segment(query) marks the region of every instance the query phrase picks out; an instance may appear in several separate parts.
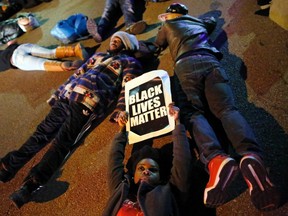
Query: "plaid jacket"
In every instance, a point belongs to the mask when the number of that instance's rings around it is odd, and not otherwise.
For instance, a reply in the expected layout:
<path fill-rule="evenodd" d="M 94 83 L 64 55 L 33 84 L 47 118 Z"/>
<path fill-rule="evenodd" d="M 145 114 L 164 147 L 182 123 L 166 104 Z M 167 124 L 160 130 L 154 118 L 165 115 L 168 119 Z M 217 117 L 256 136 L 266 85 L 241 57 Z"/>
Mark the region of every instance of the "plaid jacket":
<path fill-rule="evenodd" d="M 122 53 L 115 55 L 108 53 L 96 53 L 90 58 L 71 76 L 68 79 L 65 83 L 61 85 L 48 101 L 52 98 L 57 99 L 66 99 L 84 104 L 87 107 L 92 111 L 95 111 L 95 108 L 103 108 L 99 110 L 107 110 L 108 106 L 116 100 L 119 95 L 117 106 L 111 117 L 112 122 L 117 116 L 118 111 L 125 110 L 125 83 L 134 78 L 142 74 L 142 67 L 139 61 L 134 58 Z"/>

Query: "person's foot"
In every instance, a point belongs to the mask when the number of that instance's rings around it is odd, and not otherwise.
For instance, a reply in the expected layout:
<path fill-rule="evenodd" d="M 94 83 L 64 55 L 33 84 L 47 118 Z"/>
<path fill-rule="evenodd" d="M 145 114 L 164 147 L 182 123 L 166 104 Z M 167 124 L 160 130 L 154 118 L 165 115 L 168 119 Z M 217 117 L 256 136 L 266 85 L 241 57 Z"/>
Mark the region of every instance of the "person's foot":
<path fill-rule="evenodd" d="M 102 38 L 100 34 L 98 32 L 98 27 L 94 19 L 90 18 L 89 17 L 86 23 L 87 29 L 87 30 L 89 33 L 97 43 L 101 43 L 102 42 Z"/>
<path fill-rule="evenodd" d="M 269 8 L 257 10 L 255 13 L 257 15 L 263 16 L 267 16 L 268 17 L 270 13 L 270 7 L 267 7 Z"/>
<path fill-rule="evenodd" d="M 20 209 L 22 206 L 32 200 L 33 194 L 41 188 L 40 184 L 36 182 L 31 178 L 32 179 L 27 180 L 20 189 L 11 194 L 9 198 L 11 198 L 10 199 L 16 207 Z"/>
<path fill-rule="evenodd" d="M 211 207 L 214 208 L 224 204 L 228 201 L 229 197 L 227 191 L 228 186 L 229 186 L 237 174 L 238 168 L 236 161 L 232 158 L 225 155 L 218 155 L 210 161 L 208 165 L 209 173 L 210 175 L 209 180 L 204 191 L 204 203 L 207 207 Z"/>
<path fill-rule="evenodd" d="M 78 69 L 78 65 L 77 65 L 73 63 L 75 61 L 65 61 L 61 62 L 61 65 L 60 65 L 63 71 L 70 71 Z"/>
<path fill-rule="evenodd" d="M 257 4 L 260 6 L 271 4 L 271 0 L 257 0 Z"/>
<path fill-rule="evenodd" d="M 85 62 L 86 61 L 80 60 L 75 60 L 73 61 L 71 66 L 77 69 L 81 67 Z"/>
<path fill-rule="evenodd" d="M 5 183 L 11 180 L 14 176 L 14 174 L 8 171 L 3 163 L 3 162 L 0 161 L 0 182 Z"/>
<path fill-rule="evenodd" d="M 247 155 L 242 158 L 240 162 L 240 169 L 245 180 L 248 186 L 251 199 L 252 202 L 257 209 L 264 211 L 268 211 L 276 209 L 280 206 L 280 194 L 276 187 L 273 184 L 269 178 L 266 169 L 262 160 L 258 156 L 254 155 Z"/>
<path fill-rule="evenodd" d="M 142 20 L 137 22 L 132 24 L 126 28 L 126 32 L 131 34 L 138 35 L 136 34 L 141 34 L 146 29 L 147 25 L 148 24 L 144 21 Z"/>
<path fill-rule="evenodd" d="M 78 43 L 77 43 L 74 48 L 75 56 L 80 58 L 82 60 L 87 60 L 89 57 L 89 55 L 85 49 L 82 44 Z"/>

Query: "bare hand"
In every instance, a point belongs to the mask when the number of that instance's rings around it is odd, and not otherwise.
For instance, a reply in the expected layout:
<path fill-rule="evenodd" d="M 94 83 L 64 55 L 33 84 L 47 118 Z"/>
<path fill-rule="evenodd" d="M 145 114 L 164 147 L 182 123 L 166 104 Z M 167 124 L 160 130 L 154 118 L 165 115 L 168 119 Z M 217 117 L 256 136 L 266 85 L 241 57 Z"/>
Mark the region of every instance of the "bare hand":
<path fill-rule="evenodd" d="M 118 116 L 117 121 L 120 127 L 121 127 L 125 126 L 128 120 L 128 113 L 125 111 L 120 111 Z"/>
<path fill-rule="evenodd" d="M 174 118 L 175 121 L 178 121 L 179 119 L 179 115 L 180 109 L 176 106 L 174 106 L 174 102 L 173 102 L 169 104 L 169 115 Z"/>

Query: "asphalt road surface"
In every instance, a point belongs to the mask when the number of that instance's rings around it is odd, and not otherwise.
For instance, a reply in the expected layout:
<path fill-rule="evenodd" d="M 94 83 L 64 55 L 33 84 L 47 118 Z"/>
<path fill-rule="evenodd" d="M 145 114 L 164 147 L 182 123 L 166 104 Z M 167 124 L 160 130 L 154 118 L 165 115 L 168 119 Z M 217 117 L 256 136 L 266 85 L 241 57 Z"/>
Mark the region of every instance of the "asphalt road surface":
<path fill-rule="evenodd" d="M 207 175 L 200 165 L 195 166 L 192 179 L 194 187 L 191 191 L 191 210 L 187 211 L 187 215 L 217 215 L 221 216 L 242 215 L 274 215 L 281 216 L 288 215 L 288 207 L 286 203 L 288 191 L 287 183 L 288 179 L 287 169 L 288 165 L 288 116 L 288 32 L 283 29 L 267 17 L 253 14 L 258 8 L 256 1 L 240 0 L 221 1 L 213 0 L 182 0 L 189 8 L 189 14 L 199 16 L 203 14 L 215 16 L 218 20 L 217 28 L 212 35 L 212 39 L 215 44 L 224 54 L 222 62 L 229 76 L 234 91 L 237 105 L 254 130 L 266 153 L 265 162 L 269 169 L 273 180 L 281 189 L 284 195 L 283 204 L 280 208 L 272 212 L 260 212 L 252 205 L 247 188 L 241 176 L 238 177 L 231 193 L 231 201 L 216 209 L 207 209 L 201 204 L 202 200 L 203 190 L 207 180 Z M 62 215 L 77 216 L 81 215 L 96 216 L 100 215 L 108 198 L 106 175 L 107 167 L 107 157 L 110 146 L 111 139 L 118 130 L 118 126 L 110 123 L 106 117 L 86 138 L 67 161 L 63 167 L 31 202 L 25 205 L 19 210 L 12 205 L 8 197 L 12 192 L 18 188 L 29 169 L 39 160 L 45 151 L 41 152 L 19 171 L 15 178 L 6 184 L 0 184 L 0 215 L 24 216 L 29 215 Z M 35 71 L 26 72 L 16 69 L 0 72 L 0 159 L 8 152 L 20 147 L 34 130 L 50 109 L 46 102 L 52 92 L 70 76 L 73 72 L 56 73 Z M 35 13 L 41 23 L 41 27 L 21 36 L 18 41 L 22 43 L 36 43 L 43 46 L 54 47 L 60 43 L 50 35 L 50 31 L 57 21 L 64 19 L 74 13 L 83 13 L 92 18 L 98 18 L 102 13 L 105 1 L 95 0 L 53 0 L 48 3 L 42 3 L 35 7 L 23 11 Z M 143 17 L 149 25 L 147 30 L 137 37 L 144 40 L 153 39 L 160 24 L 156 15 L 165 11 L 172 1 L 160 3 L 149 3 Z M 168 71 L 173 76 L 173 67 L 168 49 L 160 57 L 158 68 Z M 105 51 L 108 44 L 108 39 L 98 45 L 91 39 L 87 39 L 80 42 L 91 51 Z M 161 147 L 170 142 L 172 138 L 168 135 L 154 140 L 155 147 Z M 127 153 L 132 149 L 128 146 Z M 124 22 L 121 18 L 119 25 Z"/>

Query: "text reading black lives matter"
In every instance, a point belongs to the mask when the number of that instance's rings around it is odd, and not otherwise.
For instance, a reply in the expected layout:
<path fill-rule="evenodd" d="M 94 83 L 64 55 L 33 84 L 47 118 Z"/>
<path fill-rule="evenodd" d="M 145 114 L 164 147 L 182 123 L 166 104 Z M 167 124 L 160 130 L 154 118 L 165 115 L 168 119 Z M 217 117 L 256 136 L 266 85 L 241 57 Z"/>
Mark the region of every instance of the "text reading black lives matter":
<path fill-rule="evenodd" d="M 160 130 L 164 128 L 169 125 L 168 115 L 167 111 L 167 107 L 165 103 L 162 80 L 158 77 L 139 86 L 133 89 L 129 93 L 129 102 L 130 130 L 139 135 L 143 135 L 155 131 Z"/>

